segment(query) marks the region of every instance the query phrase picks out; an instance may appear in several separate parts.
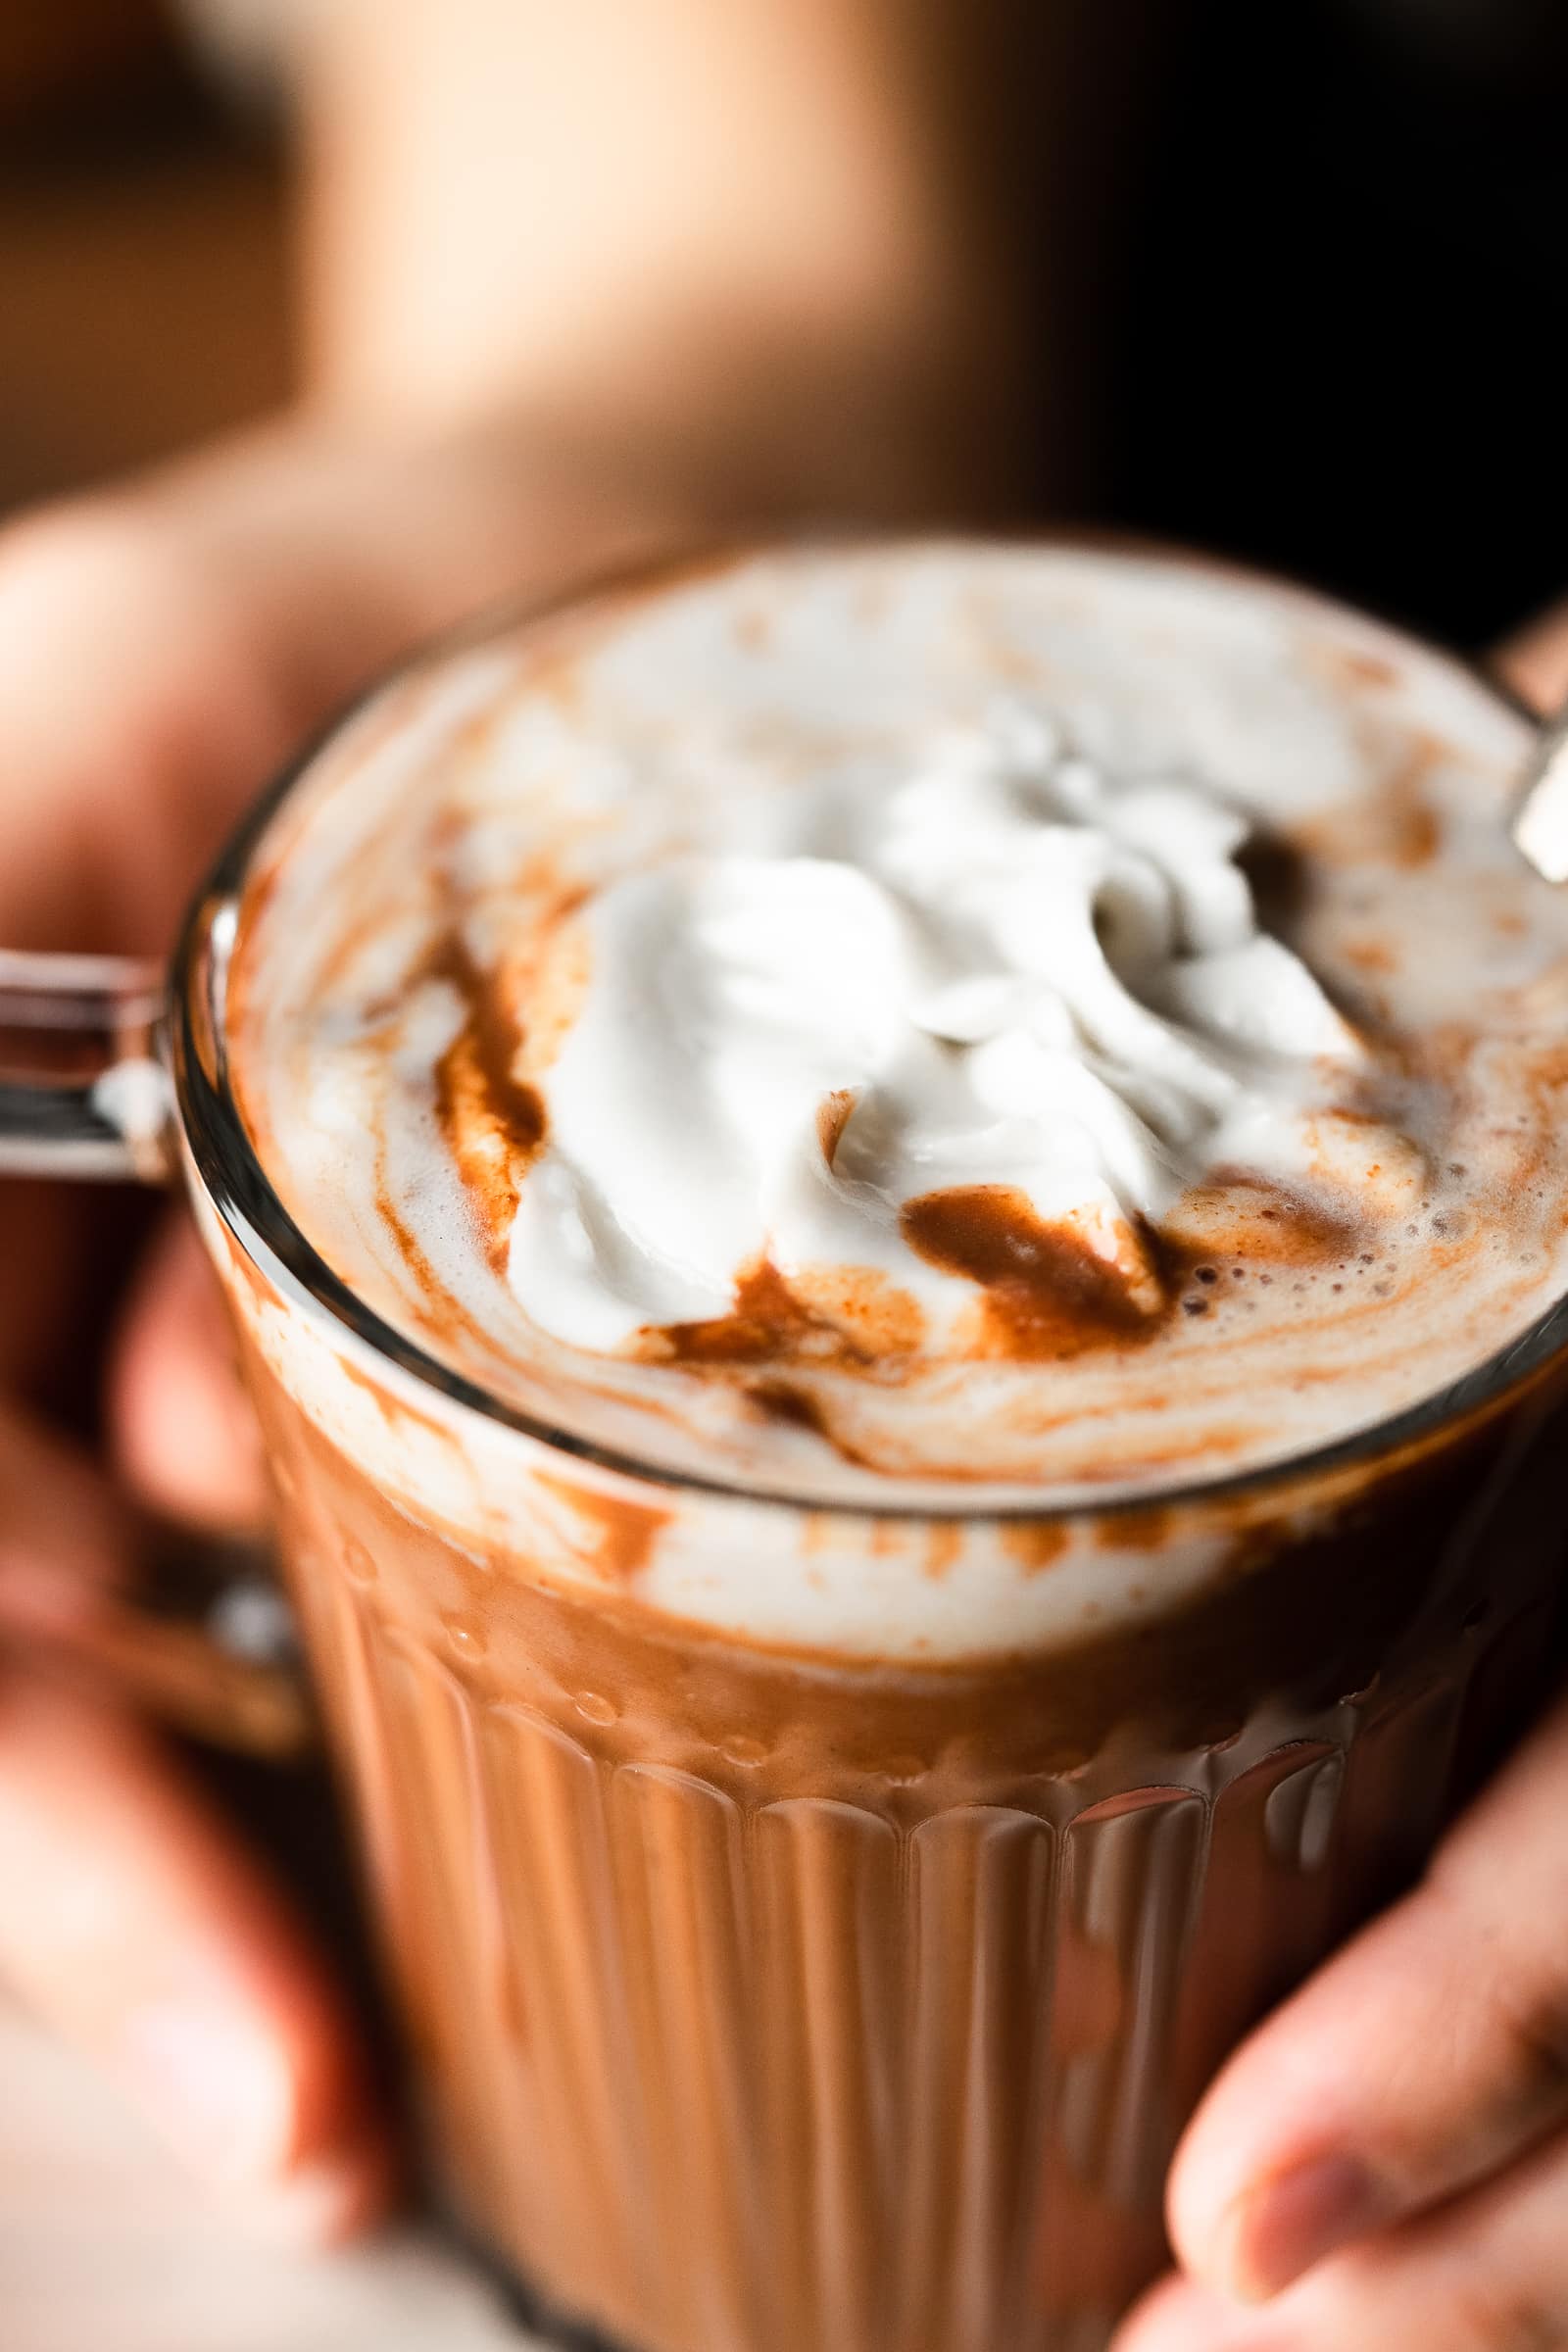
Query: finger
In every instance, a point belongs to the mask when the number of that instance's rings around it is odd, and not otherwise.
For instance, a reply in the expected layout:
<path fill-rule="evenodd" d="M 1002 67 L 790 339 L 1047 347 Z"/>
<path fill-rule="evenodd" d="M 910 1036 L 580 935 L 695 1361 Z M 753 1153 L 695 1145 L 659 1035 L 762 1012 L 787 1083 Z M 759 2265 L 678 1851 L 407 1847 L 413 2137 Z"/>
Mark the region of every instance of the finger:
<path fill-rule="evenodd" d="M 1327 2262 L 1262 2312 L 1248 2311 L 1187 2281 L 1168 2281 L 1141 2306 L 1115 2340 L 1114 2352 L 1542 2352 L 1568 2343 L 1568 2141 L 1558 2138 L 1485 2188 Z"/>
<path fill-rule="evenodd" d="M 1259 2326 L 1255 2316 L 1240 2311 L 1234 2302 L 1175 2273 L 1161 2279 L 1140 2299 L 1115 2334 L 1109 2352 L 1228 2352 L 1227 2339 L 1243 2325 Z"/>
<path fill-rule="evenodd" d="M 7 786 L 0 794 L 0 927 L 9 946 L 158 951 L 243 802 L 345 698 L 416 642 L 501 595 L 550 591 L 685 536 L 674 504 L 639 464 L 616 470 L 603 451 L 544 438 L 530 420 L 505 417 L 429 435 L 346 437 L 297 417 L 198 454 L 125 488 L 30 514 L 0 528 L 0 731 Z"/>
<path fill-rule="evenodd" d="M 87 1699 L 33 1683 L 0 1688 L 0 1973 L 42 2019 L 103 2066 L 195 2172 L 261 2224 L 312 2241 L 337 2237 L 370 2218 L 386 2198 L 390 2171 L 350 2025 L 303 1933 L 273 1889 L 145 1733 Z"/>
<path fill-rule="evenodd" d="M 1568 1847 L 1561 1829 L 1568 1792 L 1568 1703 L 1537 1733 L 1448 1838 L 1420 1888 L 1354 1940 L 1245 2044 L 1206 2098 L 1178 2155 L 1169 2191 L 1172 2234 L 1187 2268 L 1223 2290 L 1250 2298 L 1270 2295 L 1333 2250 L 1481 2180 L 1568 2116 Z"/>
<path fill-rule="evenodd" d="M 247 792 L 257 789 L 287 741 L 264 646 L 259 644 L 243 582 L 198 561 L 165 521 L 152 498 L 120 495 L 28 515 L 0 531 L 0 692 L 7 789 L 0 797 L 0 918 L 9 946 L 51 948 L 84 945 L 145 954 L 165 948 L 181 903 Z"/>
<path fill-rule="evenodd" d="M 1535 709 L 1544 712 L 1557 710 L 1568 697 L 1568 603 L 1544 615 L 1504 643 L 1494 658 L 1497 670 L 1520 696 Z"/>
<path fill-rule="evenodd" d="M 111 1367 L 109 1403 L 115 1454 L 129 1483 L 148 1503 L 173 1517 L 210 1530 L 232 1530 L 256 1527 L 265 1516 L 265 1486 L 257 1428 L 234 1368 L 233 1341 L 216 1279 L 188 1216 L 175 1215 L 153 1245 L 127 1303 L 124 1325 Z"/>
<path fill-rule="evenodd" d="M 120 1578 L 127 1552 L 125 1515 L 110 1485 L 76 1449 L 18 1407 L 0 1407 L 0 1627 L 58 1630 L 79 1620 L 102 1591 Z"/>

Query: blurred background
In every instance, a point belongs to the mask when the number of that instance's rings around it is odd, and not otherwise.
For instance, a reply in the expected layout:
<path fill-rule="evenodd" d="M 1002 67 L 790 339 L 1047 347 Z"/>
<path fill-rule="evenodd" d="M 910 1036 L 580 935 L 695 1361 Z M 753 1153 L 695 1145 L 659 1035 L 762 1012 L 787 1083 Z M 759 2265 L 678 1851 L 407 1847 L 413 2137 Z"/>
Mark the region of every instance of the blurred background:
<path fill-rule="evenodd" d="M 287 185 L 280 117 L 258 80 L 175 9 L 157 0 L 5 0 L 0 9 L 0 510 L 154 458 L 277 405 L 293 387 Z"/>
<path fill-rule="evenodd" d="M 1568 588 L 1568 502 L 1559 379 L 1548 356 L 1568 218 L 1568 0 L 920 0 L 1052 27 L 1051 58 L 1076 94 L 1053 109 L 1028 74 L 967 92 L 975 136 L 1000 149 L 1022 246 L 1050 247 L 1053 295 L 1020 344 L 1037 427 L 1017 479 L 1019 520 L 1068 514 L 1221 549 L 1305 576 L 1475 648 Z M 292 128 L 267 34 L 290 13 L 334 0 L 0 0 L 0 513 L 120 473 L 278 408 L 303 388 L 305 333 Z M 423 2342 L 489 2347 L 505 2334 L 490 2301 L 417 2241 L 324 2272 L 243 2254 L 77 2066 L 0 2011 L 0 2340 L 5 2352 L 251 2352 Z M 314 1850 L 290 1815 L 277 1832 L 301 1871 Z M 362 23 L 389 24 L 405 0 L 362 0 Z"/>
<path fill-rule="evenodd" d="M 1096 345 L 1093 434 L 1020 498 L 1021 511 L 1072 512 L 1219 547 L 1292 569 L 1466 643 L 1481 643 L 1568 583 L 1568 502 L 1547 323 L 1568 222 L 1568 10 L 1549 0 L 1153 0 L 1113 12 L 1123 80 L 1146 84 L 1120 115 L 1136 152 L 1088 232 L 1069 206 L 1050 233 L 1077 244 L 1069 268 L 1087 290 L 1073 351 L 1042 353 L 1041 368 L 1061 376 Z M 286 0 L 6 0 L 0 11 L 0 510 L 149 458 L 279 403 L 297 380 L 286 124 L 258 35 Z M 1059 54 L 1108 31 L 1093 0 L 1037 0 L 1065 28 Z M 1026 90 L 1015 197 L 1024 206 L 1057 183 L 1029 134 Z M 1016 91 L 988 100 L 1011 123 Z"/>

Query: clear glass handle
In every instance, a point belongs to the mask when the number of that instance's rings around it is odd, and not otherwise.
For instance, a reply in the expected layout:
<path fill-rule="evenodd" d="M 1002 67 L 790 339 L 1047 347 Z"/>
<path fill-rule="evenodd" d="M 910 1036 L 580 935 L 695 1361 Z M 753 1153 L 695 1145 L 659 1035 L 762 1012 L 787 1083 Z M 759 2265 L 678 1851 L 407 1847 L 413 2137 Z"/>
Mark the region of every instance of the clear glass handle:
<path fill-rule="evenodd" d="M 172 1110 L 168 1079 L 156 1046 L 167 991 L 162 966 L 130 958 L 22 954 L 0 949 L 0 1174 L 58 1175 L 88 1179 L 165 1181 L 172 1168 Z"/>
<path fill-rule="evenodd" d="M 181 1549 L 165 1530 L 149 1534 L 134 1590 L 97 1595 L 89 1606 L 48 1612 L 40 1623 L 0 1622 L 0 1645 L 104 1681 L 173 1725 L 219 1743 L 270 1754 L 289 1754 L 311 1741 L 314 1718 L 293 1651 L 287 1608 L 253 1557 L 236 1562 L 213 1546 Z M 175 1166 L 173 1097 L 158 1046 L 168 988 L 163 966 L 127 958 L 24 954 L 0 949 L 0 1175 L 166 1182 Z"/>

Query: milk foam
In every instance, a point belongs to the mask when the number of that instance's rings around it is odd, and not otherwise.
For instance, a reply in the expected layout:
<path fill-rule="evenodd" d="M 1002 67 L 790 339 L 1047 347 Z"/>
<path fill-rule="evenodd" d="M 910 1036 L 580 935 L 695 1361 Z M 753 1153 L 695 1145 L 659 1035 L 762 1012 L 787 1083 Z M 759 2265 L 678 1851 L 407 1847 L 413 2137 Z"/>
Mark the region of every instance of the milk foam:
<path fill-rule="evenodd" d="M 927 1351 L 963 1321 L 973 1286 L 923 1261 L 900 1231 L 904 1203 L 954 1186 L 1016 1187 L 1045 1226 L 1067 1226 L 1138 1295 L 1151 1279 L 1143 1236 L 1206 1170 L 1231 1162 L 1298 1182 L 1312 1171 L 1313 1138 L 1301 1115 L 1366 1061 L 1361 1046 L 1299 958 L 1259 929 L 1250 886 L 1235 860 L 1249 820 L 1200 785 L 1179 777 L 1109 778 L 1035 705 L 1003 702 L 982 727 L 948 733 L 903 772 L 869 779 L 847 806 L 841 787 L 799 791 L 769 856 L 686 854 L 613 884 L 586 909 L 587 994 L 559 1053 L 536 1081 L 546 1112 L 546 1152 L 523 1185 L 509 1244 L 508 1279 L 519 1305 L 541 1326 L 577 1347 L 614 1348 L 645 1328 L 724 1317 L 745 1270 L 764 1260 L 788 1279 L 835 1268 L 874 1268 L 920 1303 Z"/>
<path fill-rule="evenodd" d="M 770 555 L 448 656 L 390 689 L 312 765 L 263 841 L 230 981 L 233 1075 L 263 1164 L 307 1238 L 383 1318 L 514 1409 L 635 1463 L 821 1504 L 995 1509 L 1152 1492 L 1261 1465 L 1368 1427 L 1493 1356 L 1568 1286 L 1568 1210 L 1556 1158 L 1568 1016 L 1568 905 L 1521 866 L 1502 823 L 1526 729 L 1459 667 L 1321 601 L 1185 564 L 1065 551 L 932 546 Z M 652 1548 L 646 1589 L 670 1607 L 761 1634 L 889 1653 L 1041 1638 L 1085 1605 L 1167 1606 L 1184 1580 L 1057 1562 L 1044 1578 L 993 1544 L 985 1570 L 910 1576 L 895 1626 L 881 1576 L 681 1553 L 674 1530 Z M 986 1281 L 913 1246 L 908 1203 L 986 1188 L 1020 1200 L 1043 1232 L 1072 1231 L 1128 1310 L 1072 1344 L 1004 1345 Z M 276 1373 L 412 1512 L 496 1515 L 498 1465 L 473 1487 L 474 1419 L 437 1493 L 327 1345 L 289 1306 L 267 1324 Z M 760 1256 L 806 1304 L 799 1329 L 752 1316 L 740 1290 Z M 1244 837 L 1293 853 L 1291 886 L 1266 905 L 1246 879 Z"/>

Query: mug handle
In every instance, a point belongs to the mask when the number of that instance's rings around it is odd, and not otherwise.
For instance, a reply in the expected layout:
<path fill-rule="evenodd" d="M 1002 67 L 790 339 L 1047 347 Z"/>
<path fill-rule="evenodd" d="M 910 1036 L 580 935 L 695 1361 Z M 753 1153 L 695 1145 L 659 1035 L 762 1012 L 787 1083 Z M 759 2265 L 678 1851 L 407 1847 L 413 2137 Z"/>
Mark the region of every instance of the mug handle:
<path fill-rule="evenodd" d="M 164 1534 L 151 1541 L 134 1598 L 106 1593 L 84 1611 L 0 1629 L 5 1649 L 31 1652 L 108 1682 L 175 1728 L 216 1743 L 275 1757 L 297 1753 L 313 1741 L 314 1714 L 296 1657 L 288 1610 L 254 1547 L 175 1544 Z M 176 1171 L 173 1106 L 159 1041 L 167 994 L 162 966 L 129 958 L 24 954 L 0 950 L 0 1175 L 167 1183 Z"/>

